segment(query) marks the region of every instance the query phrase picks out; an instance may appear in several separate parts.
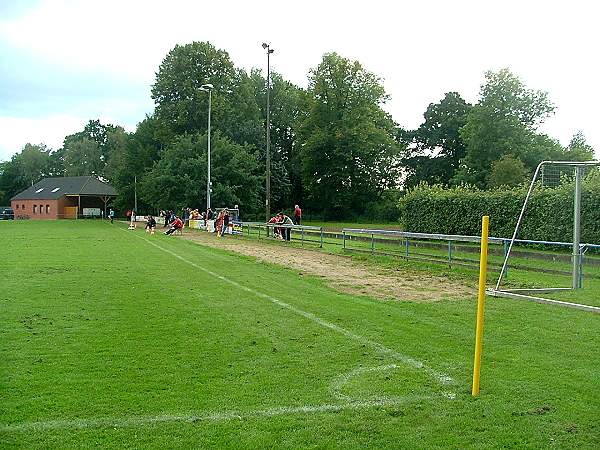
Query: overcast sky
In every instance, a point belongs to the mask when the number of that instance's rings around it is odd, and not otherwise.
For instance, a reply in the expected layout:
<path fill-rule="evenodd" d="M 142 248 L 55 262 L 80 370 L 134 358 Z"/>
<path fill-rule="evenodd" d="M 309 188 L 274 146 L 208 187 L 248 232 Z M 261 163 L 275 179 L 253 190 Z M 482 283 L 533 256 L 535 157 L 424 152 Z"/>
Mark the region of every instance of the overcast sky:
<path fill-rule="evenodd" d="M 359 62 L 382 78 L 391 99 L 385 107 L 399 124 L 407 128 L 417 128 L 429 103 L 439 101 L 447 91 L 458 91 L 468 102 L 476 102 L 484 71 L 508 67 L 531 88 L 546 90 L 558 109 L 542 129 L 566 145 L 575 132 L 581 129 L 600 156 L 600 121 L 596 111 L 600 104 L 598 48 L 600 41 L 599 10 L 594 1 L 463 1 L 348 1 L 253 1 L 101 0 L 0 0 L 0 160 L 7 160 L 27 143 L 44 143 L 53 148 L 60 147 L 64 136 L 80 130 L 91 118 L 123 126 L 131 131 L 154 107 L 149 90 L 161 60 L 177 44 L 206 40 L 228 51 L 235 65 L 246 68 L 266 67 L 266 56 L 260 43 L 270 41 L 275 51 L 271 59 L 273 69 L 291 81 L 305 88 L 308 70 L 318 65 L 324 53 L 333 51 Z"/>

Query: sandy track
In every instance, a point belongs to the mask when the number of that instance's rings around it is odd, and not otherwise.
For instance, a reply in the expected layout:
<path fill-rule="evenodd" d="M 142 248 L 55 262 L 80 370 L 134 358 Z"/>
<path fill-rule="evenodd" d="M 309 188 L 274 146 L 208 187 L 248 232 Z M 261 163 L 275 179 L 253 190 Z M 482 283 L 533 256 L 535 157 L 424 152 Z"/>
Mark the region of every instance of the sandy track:
<path fill-rule="evenodd" d="M 409 300 L 432 301 L 450 297 L 457 298 L 474 295 L 474 288 L 421 271 L 399 269 L 395 270 L 380 269 L 355 263 L 350 256 L 334 255 L 317 250 L 294 247 L 278 241 L 268 242 L 251 240 L 234 236 L 219 238 L 212 234 L 188 229 L 183 238 L 207 246 L 226 250 L 257 258 L 262 261 L 280 265 L 296 270 L 301 274 L 322 277 L 330 287 L 343 292 L 389 300 Z"/>

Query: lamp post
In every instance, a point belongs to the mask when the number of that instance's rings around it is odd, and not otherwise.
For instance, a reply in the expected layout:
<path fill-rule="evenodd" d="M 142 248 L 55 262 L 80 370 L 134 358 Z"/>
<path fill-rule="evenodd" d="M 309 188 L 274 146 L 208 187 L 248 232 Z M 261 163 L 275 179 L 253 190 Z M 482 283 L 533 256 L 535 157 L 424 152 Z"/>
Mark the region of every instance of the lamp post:
<path fill-rule="evenodd" d="M 211 97 L 212 91 L 214 87 L 212 84 L 205 84 L 200 87 L 200 91 L 208 92 L 209 96 L 208 109 L 208 125 L 207 164 L 207 198 L 206 209 L 208 210 L 211 206 L 211 101 Z"/>
<path fill-rule="evenodd" d="M 267 96 L 266 113 L 266 222 L 268 222 L 270 218 L 270 54 L 274 52 L 274 50 L 270 48 L 270 44 L 262 43 L 262 47 L 267 51 L 267 69 L 266 92 Z"/>

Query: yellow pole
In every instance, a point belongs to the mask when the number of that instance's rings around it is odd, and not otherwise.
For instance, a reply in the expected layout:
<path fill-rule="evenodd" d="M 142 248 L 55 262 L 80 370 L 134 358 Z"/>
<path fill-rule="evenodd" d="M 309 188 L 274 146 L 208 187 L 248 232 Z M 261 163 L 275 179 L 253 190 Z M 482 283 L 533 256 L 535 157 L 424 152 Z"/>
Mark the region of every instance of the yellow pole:
<path fill-rule="evenodd" d="M 483 216 L 482 221 L 481 249 L 480 260 L 479 286 L 477 310 L 476 335 L 474 365 L 473 376 L 472 395 L 475 396 L 479 395 L 480 389 L 480 374 L 483 332 L 484 313 L 485 299 L 485 289 L 487 273 L 488 239 L 489 216 Z"/>

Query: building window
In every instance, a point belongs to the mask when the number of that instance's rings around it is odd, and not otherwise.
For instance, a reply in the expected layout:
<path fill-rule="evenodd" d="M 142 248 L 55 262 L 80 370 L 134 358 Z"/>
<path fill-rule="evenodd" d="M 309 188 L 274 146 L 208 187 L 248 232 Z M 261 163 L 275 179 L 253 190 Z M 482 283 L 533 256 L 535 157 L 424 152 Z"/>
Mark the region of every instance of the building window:
<path fill-rule="evenodd" d="M 43 205 L 39 205 L 39 211 L 41 215 L 42 213 L 43 215 L 44 211 Z"/>
<path fill-rule="evenodd" d="M 16 209 L 19 209 L 19 205 L 17 203 L 16 205 Z"/>
<path fill-rule="evenodd" d="M 60 191 L 60 187 L 56 187 L 58 188 L 54 188 L 51 192 L 53 193 L 58 191 L 59 189 Z"/>
<path fill-rule="evenodd" d="M 21 206 L 22 211 L 23 210 L 25 210 L 25 206 L 23 203 Z"/>
<path fill-rule="evenodd" d="M 49 214 L 50 210 L 50 205 L 46 205 L 46 214 Z"/>
<path fill-rule="evenodd" d="M 43 191 L 44 188 L 40 188 L 35 191 L 37 193 L 41 193 L 39 192 Z"/>
<path fill-rule="evenodd" d="M 36 214 L 37 210 L 37 205 L 34 204 L 33 207 L 33 214 Z"/>

